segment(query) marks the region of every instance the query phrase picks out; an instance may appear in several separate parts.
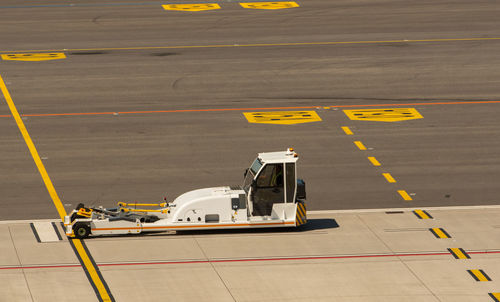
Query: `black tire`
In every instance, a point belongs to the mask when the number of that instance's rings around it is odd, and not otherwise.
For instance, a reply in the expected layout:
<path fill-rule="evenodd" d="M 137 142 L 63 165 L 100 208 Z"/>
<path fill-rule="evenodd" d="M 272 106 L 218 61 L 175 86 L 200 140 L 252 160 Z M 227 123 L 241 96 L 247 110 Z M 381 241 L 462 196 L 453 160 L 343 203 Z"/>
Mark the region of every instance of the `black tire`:
<path fill-rule="evenodd" d="M 91 231 L 90 226 L 84 223 L 77 223 L 73 228 L 74 233 L 76 238 L 78 239 L 82 239 L 86 238 L 90 235 Z"/>

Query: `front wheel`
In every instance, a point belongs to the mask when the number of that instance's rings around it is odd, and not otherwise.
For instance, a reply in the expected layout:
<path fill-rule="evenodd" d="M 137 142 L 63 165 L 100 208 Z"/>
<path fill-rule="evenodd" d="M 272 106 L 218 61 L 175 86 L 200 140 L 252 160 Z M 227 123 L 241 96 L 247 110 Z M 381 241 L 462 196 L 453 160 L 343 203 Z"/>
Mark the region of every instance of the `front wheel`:
<path fill-rule="evenodd" d="M 91 230 L 89 225 L 82 223 L 77 223 L 73 228 L 75 236 L 78 239 L 82 239 L 87 238 L 90 234 Z"/>

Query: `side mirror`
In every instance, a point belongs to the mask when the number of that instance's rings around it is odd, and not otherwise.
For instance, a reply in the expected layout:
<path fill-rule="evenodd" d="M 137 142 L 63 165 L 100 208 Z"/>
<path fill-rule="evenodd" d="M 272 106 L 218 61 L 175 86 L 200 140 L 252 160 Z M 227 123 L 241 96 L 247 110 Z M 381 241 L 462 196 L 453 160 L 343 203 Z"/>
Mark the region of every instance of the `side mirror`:
<path fill-rule="evenodd" d="M 248 173 L 249 169 L 250 168 L 247 168 L 244 173 L 244 179 Z"/>
<path fill-rule="evenodd" d="M 254 191 L 255 191 L 257 187 L 257 185 L 256 180 L 252 180 L 251 187 L 253 192 Z"/>

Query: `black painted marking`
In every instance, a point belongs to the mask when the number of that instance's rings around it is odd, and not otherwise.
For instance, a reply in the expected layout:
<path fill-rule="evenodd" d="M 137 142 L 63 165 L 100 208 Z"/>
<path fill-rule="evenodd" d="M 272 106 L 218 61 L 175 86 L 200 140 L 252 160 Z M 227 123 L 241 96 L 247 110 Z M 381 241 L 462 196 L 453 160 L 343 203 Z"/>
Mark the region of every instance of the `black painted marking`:
<path fill-rule="evenodd" d="M 405 212 L 403 211 L 387 211 L 384 213 L 389 214 L 402 214 Z"/>
<path fill-rule="evenodd" d="M 460 250 L 466 258 L 469 259 L 471 258 L 469 254 L 465 252 L 466 251 L 461 248 L 459 248 L 459 252 Z M 448 248 L 448 250 L 456 259 L 460 259 L 460 257 L 456 254 L 455 253 L 451 248 Z"/>
<path fill-rule="evenodd" d="M 59 231 L 55 222 L 52 222 L 52 225 L 59 240 L 63 240 L 63 239 Z"/>
<path fill-rule="evenodd" d="M 435 237 L 441 239 L 445 239 L 442 237 L 440 237 L 439 234 L 437 234 L 433 228 L 429 228 L 429 230 L 430 230 L 432 234 L 434 234 Z M 451 238 L 451 236 L 442 228 L 437 228 L 446 236 L 445 238 Z"/>
<path fill-rule="evenodd" d="M 488 293 L 489 296 L 496 302 L 500 302 L 500 300 L 496 298 L 494 294 L 492 293 Z"/>
<path fill-rule="evenodd" d="M 492 279 L 481 269 L 479 269 L 479 271 L 487 280 L 488 281 L 492 281 Z M 467 270 L 468 273 L 477 281 L 482 281 L 471 271 L 473 270 Z"/>
<path fill-rule="evenodd" d="M 37 242 L 41 243 L 40 237 L 39 236 L 33 223 L 30 223 L 31 228 L 37 241 Z"/>

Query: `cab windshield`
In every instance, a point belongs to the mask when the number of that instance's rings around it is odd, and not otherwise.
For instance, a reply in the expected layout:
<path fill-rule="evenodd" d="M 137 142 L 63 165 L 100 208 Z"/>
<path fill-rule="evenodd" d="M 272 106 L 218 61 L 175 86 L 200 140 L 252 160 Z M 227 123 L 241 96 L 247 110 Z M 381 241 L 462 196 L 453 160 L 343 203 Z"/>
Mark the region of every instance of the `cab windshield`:
<path fill-rule="evenodd" d="M 259 158 L 256 158 L 250 167 L 247 171 L 247 173 L 246 173 L 243 185 L 243 188 L 247 194 L 255 176 L 262 166 L 263 165 Z"/>

